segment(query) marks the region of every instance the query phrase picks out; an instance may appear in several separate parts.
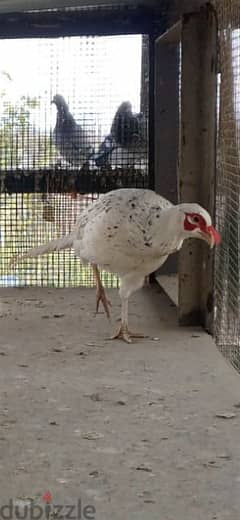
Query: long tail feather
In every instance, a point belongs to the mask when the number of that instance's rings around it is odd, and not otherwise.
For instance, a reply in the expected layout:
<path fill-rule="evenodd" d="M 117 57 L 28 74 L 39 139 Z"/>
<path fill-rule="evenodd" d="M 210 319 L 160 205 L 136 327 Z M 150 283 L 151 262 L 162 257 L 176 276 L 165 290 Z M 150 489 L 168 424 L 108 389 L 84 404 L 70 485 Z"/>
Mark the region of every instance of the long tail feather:
<path fill-rule="evenodd" d="M 20 261 L 27 258 L 35 257 L 48 253 L 65 249 L 71 248 L 73 244 L 73 238 L 71 234 L 68 235 L 58 239 L 55 239 L 47 243 L 31 249 L 22 255 L 19 255 L 12 258 L 10 262 L 9 267 L 13 266 L 14 265 Z"/>

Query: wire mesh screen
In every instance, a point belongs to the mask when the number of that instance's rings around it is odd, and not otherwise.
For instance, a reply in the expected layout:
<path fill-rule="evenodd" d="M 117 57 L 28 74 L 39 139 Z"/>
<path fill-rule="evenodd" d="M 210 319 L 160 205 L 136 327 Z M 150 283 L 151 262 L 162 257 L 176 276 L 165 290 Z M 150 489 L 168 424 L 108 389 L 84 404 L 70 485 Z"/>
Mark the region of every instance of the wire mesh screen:
<path fill-rule="evenodd" d="M 76 286 L 91 286 L 94 282 L 91 269 L 80 264 L 71 250 L 25 261 L 9 270 L 8 266 L 11 257 L 21 253 L 32 247 L 67 233 L 73 226 L 79 213 L 103 192 L 120 187 L 148 187 L 148 108 L 142 104 L 142 52 L 147 43 L 146 35 L 123 35 L 119 36 L 46 38 L 0 40 L 0 253 L 0 286 L 27 286 L 31 285 L 63 287 Z M 103 272 L 103 282 L 108 286 L 117 285 L 117 278 Z"/>
<path fill-rule="evenodd" d="M 240 310 L 240 275 L 239 271 L 240 265 L 240 215 L 240 3 L 235 0 L 220 0 L 215 3 L 217 12 L 219 28 L 219 39 L 220 61 L 218 108 L 218 140 L 217 163 L 217 196 L 216 203 L 217 223 L 222 233 L 222 245 L 216 252 L 215 279 L 215 297 L 216 305 L 215 328 L 215 335 L 219 346 L 224 353 L 239 370 L 240 368 L 240 324 L 239 320 Z"/>

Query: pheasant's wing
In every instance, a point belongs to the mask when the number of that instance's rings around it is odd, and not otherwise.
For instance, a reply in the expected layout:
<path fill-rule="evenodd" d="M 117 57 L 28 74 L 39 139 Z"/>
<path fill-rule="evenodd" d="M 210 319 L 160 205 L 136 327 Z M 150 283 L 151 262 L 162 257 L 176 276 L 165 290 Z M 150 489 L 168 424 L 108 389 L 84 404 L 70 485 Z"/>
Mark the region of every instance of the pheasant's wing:
<path fill-rule="evenodd" d="M 171 207 L 171 203 L 160 197 L 148 190 L 134 189 L 119 189 L 101 196 L 98 201 L 84 211 L 80 216 L 76 225 L 76 240 L 74 247 L 78 254 L 85 260 L 102 266 L 114 272 L 124 272 L 133 268 L 135 262 L 151 253 L 146 248 L 149 241 L 149 237 L 151 229 L 151 215 L 152 207 L 158 205 L 159 211 Z"/>

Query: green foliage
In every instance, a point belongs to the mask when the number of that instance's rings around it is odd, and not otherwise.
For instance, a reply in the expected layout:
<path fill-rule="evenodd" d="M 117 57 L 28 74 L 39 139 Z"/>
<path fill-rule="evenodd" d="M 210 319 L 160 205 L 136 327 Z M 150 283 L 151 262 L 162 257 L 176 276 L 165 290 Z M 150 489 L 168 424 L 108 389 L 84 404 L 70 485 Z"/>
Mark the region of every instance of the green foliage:
<path fill-rule="evenodd" d="M 4 170 L 20 168 L 21 169 L 37 169 L 49 166 L 52 156 L 56 156 L 56 150 L 52 145 L 50 133 L 49 134 L 38 128 L 31 122 L 31 117 L 35 110 L 41 111 L 41 101 L 35 97 L 22 96 L 14 103 L 9 100 L 7 93 L 7 87 L 0 90 L 0 97 L 3 108 L 0 119 L 0 169 Z M 6 72 L 2 70 L 2 74 L 10 81 L 12 81 L 11 76 Z"/>

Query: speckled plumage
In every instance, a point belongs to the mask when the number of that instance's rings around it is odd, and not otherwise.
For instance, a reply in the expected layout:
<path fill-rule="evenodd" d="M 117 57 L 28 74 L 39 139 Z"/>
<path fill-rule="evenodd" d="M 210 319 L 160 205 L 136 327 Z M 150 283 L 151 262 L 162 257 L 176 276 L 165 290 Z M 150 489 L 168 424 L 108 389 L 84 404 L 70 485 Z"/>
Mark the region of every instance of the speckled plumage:
<path fill-rule="evenodd" d="M 167 254 L 168 243 L 163 240 L 159 249 L 159 242 L 156 238 L 155 234 L 160 222 L 163 209 L 173 208 L 170 202 L 149 190 L 133 189 L 119 189 L 102 196 L 89 208 L 82 213 L 78 219 L 73 234 L 73 240 L 75 252 L 84 261 L 97 264 L 105 269 L 123 276 L 133 270 L 139 269 L 145 275 L 150 273 L 148 264 L 161 263 L 163 254 Z M 169 248 L 175 248 L 175 244 Z"/>

